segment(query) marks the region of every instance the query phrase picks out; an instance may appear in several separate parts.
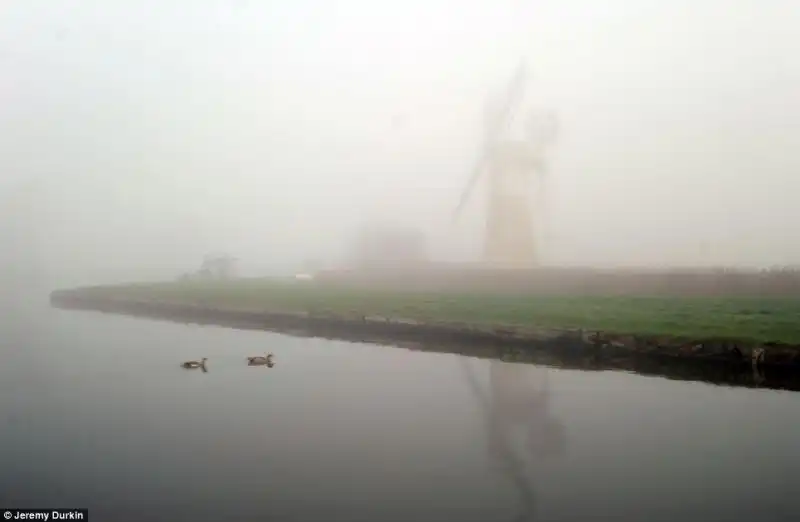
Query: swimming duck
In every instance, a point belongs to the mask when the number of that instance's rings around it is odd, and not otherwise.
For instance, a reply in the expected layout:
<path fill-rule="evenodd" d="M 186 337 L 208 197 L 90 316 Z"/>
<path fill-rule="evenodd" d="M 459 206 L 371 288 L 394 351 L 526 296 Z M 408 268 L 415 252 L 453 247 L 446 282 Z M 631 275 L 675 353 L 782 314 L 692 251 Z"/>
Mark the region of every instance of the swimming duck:
<path fill-rule="evenodd" d="M 201 361 L 188 361 L 181 364 L 182 367 L 188 369 L 194 369 L 199 368 L 206 369 L 206 364 L 207 358 L 203 357 Z"/>
<path fill-rule="evenodd" d="M 249 365 L 263 365 L 272 366 L 274 365 L 273 358 L 273 354 L 266 354 L 266 357 L 259 356 L 251 357 L 247 357 Z"/>

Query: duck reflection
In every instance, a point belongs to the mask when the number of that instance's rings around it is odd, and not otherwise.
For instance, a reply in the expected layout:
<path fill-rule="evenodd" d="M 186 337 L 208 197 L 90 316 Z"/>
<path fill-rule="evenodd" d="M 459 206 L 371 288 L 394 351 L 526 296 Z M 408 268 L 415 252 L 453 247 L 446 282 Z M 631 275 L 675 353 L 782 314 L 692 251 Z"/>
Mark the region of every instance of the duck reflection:
<path fill-rule="evenodd" d="M 490 456 L 518 490 L 522 504 L 521 513 L 515 520 L 530 521 L 534 519 L 535 509 L 534 488 L 524 459 L 515 450 L 515 438 L 521 436 L 530 459 L 535 462 L 547 457 L 563 455 L 565 448 L 565 431 L 563 425 L 550 412 L 550 394 L 547 369 L 527 364 L 505 362 L 494 360 L 489 363 L 489 387 L 488 392 L 482 388 L 468 359 L 461 358 L 462 368 L 469 385 L 485 416 Z"/>

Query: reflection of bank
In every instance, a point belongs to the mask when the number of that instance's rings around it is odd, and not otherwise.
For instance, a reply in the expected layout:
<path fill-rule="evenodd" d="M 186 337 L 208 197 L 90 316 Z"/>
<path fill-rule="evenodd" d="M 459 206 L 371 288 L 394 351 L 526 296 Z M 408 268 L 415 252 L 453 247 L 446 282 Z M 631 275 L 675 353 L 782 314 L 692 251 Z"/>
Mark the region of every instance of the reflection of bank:
<path fill-rule="evenodd" d="M 535 463 L 543 458 L 562 455 L 565 448 L 565 429 L 550 411 L 550 394 L 547 369 L 533 365 L 490 361 L 488 393 L 481 387 L 467 358 L 460 358 L 465 376 L 484 413 L 488 434 L 490 454 L 518 490 L 522 504 L 522 512 L 518 520 L 533 520 L 535 510 L 534 488 L 525 461 L 515 449 L 515 439 L 522 438 L 530 459 Z"/>

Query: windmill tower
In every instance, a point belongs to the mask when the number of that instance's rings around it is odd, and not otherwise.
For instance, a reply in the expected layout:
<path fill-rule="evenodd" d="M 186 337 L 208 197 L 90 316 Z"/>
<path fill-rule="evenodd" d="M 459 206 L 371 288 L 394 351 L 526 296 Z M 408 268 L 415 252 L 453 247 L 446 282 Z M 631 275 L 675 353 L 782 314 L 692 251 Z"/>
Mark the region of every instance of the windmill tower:
<path fill-rule="evenodd" d="M 485 114 L 484 143 L 479 158 L 472 171 L 455 210 L 453 220 L 457 219 L 479 180 L 485 176 L 487 180 L 487 199 L 484 249 L 483 254 L 484 262 L 491 266 L 507 268 L 523 268 L 537 265 L 538 256 L 533 219 L 533 198 L 532 183 L 537 176 L 541 194 L 545 162 L 545 151 L 555 138 L 556 130 L 556 120 L 553 114 L 529 112 L 525 124 L 525 139 L 514 139 L 509 136 L 509 128 L 524 97 L 527 73 L 523 62 L 496 106 L 488 106 Z"/>

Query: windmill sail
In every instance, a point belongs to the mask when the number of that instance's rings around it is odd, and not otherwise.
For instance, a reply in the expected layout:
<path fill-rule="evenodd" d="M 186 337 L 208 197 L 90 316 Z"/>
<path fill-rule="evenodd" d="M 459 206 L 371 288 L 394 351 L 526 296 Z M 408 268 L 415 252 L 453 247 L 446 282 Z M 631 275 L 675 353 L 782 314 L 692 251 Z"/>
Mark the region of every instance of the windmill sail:
<path fill-rule="evenodd" d="M 487 116 L 484 144 L 479 157 L 474 166 L 462 193 L 453 215 L 453 222 L 457 219 L 470 196 L 478 180 L 485 170 L 490 155 L 494 148 L 496 143 L 511 122 L 513 111 L 522 100 L 527 74 L 526 65 L 522 61 L 502 100 L 502 106 L 495 112 L 489 112 Z"/>

